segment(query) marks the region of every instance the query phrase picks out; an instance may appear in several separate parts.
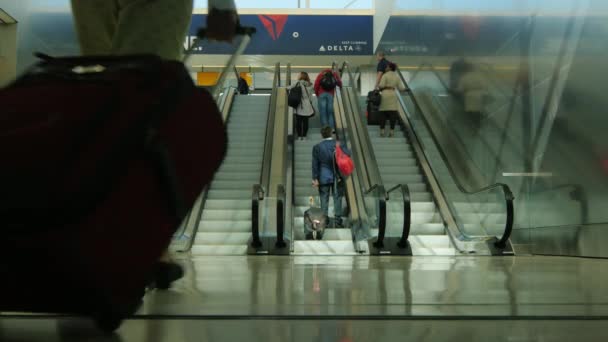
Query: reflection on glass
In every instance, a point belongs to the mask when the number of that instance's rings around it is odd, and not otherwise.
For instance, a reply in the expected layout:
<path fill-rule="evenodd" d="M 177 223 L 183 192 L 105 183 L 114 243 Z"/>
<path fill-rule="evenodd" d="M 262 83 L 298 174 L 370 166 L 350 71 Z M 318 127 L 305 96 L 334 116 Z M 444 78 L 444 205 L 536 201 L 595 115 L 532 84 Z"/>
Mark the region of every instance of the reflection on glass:
<path fill-rule="evenodd" d="M 502 182 L 509 185 L 516 197 L 516 242 L 534 244 L 532 228 L 588 225 L 608 222 L 608 212 L 603 209 L 608 187 L 608 141 L 605 137 L 608 121 L 605 111 L 608 101 L 604 93 L 604 77 L 607 73 L 608 2 L 566 0 L 560 1 L 464 1 L 418 2 L 401 0 L 397 2 L 398 14 L 391 17 L 379 47 L 390 54 L 388 58 L 408 69 L 414 97 L 421 103 L 422 113 L 414 114 L 431 118 L 431 129 L 437 134 L 450 137 L 451 145 L 439 147 L 461 152 L 447 156 L 463 166 L 464 181 L 473 187 Z M 498 218 L 491 209 L 498 200 L 490 194 L 483 209 L 470 202 L 467 209 L 457 209 L 459 223 L 466 226 L 467 210 L 479 216 L 480 228 L 491 232 Z M 414 16 L 402 11 L 418 7 L 447 14 L 440 16 Z M 445 192 L 451 193 L 449 179 L 444 179 L 440 166 L 434 169 Z M 422 136 L 428 133 L 421 121 L 414 123 Z M 432 141 L 425 141 L 425 150 L 433 155 Z M 490 12 L 510 15 L 483 15 Z"/>

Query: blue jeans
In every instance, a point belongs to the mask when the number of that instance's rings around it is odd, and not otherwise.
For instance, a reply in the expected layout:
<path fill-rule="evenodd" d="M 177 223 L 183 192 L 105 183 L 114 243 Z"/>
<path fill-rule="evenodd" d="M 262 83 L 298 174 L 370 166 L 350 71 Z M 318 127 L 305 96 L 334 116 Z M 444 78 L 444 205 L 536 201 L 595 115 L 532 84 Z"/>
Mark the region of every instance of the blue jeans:
<path fill-rule="evenodd" d="M 319 192 L 321 208 L 326 216 L 328 218 L 329 201 L 330 193 L 333 193 L 334 212 L 336 223 L 341 224 L 342 222 L 342 199 L 344 192 L 343 182 L 339 182 L 337 186 L 334 187 L 334 184 L 319 185 Z"/>
<path fill-rule="evenodd" d="M 320 115 L 321 126 L 323 127 L 328 126 L 335 130 L 334 108 L 333 107 L 334 100 L 334 96 L 330 93 L 325 92 L 318 96 L 318 104 Z"/>

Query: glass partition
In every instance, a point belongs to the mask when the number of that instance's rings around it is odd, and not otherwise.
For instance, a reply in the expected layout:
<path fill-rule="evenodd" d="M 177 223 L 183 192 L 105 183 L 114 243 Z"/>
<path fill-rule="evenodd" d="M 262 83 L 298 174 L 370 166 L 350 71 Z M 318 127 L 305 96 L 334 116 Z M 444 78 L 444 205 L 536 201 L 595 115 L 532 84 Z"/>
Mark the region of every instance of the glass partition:
<path fill-rule="evenodd" d="M 435 120 L 431 126 L 438 134 L 451 136 L 453 147 L 457 145 L 463 173 L 470 172 L 471 176 L 462 179 L 471 186 L 505 182 L 513 191 L 516 198 L 516 215 L 514 241 L 521 244 L 547 244 L 550 228 L 570 227 L 573 233 L 568 236 L 555 235 L 551 243 L 565 242 L 576 245 L 586 225 L 608 223 L 608 214 L 602 207 L 608 193 L 608 141 L 605 137 L 608 121 L 603 113 L 608 104 L 608 98 L 603 93 L 603 75 L 607 75 L 608 2 L 592 0 L 530 0 L 491 2 L 485 1 L 403 1 L 397 1 L 395 14 L 390 19 L 379 47 L 388 53 L 388 58 L 407 68 L 410 73 L 410 85 L 425 114 Z M 491 228 L 493 219 L 481 221 L 484 228 Z M 428 15 L 417 15 L 419 10 L 426 10 Z M 417 127 L 426 127 L 417 121 Z"/>
<path fill-rule="evenodd" d="M 458 149 L 455 145 L 449 146 L 447 142 L 455 138 L 442 135 L 451 124 L 449 120 L 428 115 L 428 108 L 417 105 L 426 101 L 424 97 L 415 95 L 403 95 L 403 103 L 410 123 L 420 143 L 425 158 L 429 163 L 439 187 L 445 198 L 460 231 L 465 238 L 473 238 L 489 236 L 501 237 L 504 233 L 507 220 L 507 210 L 505 198 L 505 194 L 501 188 L 492 189 L 475 194 L 470 194 L 466 192 L 475 192 L 482 187 L 471 187 L 471 183 L 477 185 L 475 172 L 471 169 L 465 170 L 464 173 L 454 170 L 455 159 L 466 159 L 470 157 L 462 154 L 467 149 Z M 471 162 L 466 163 L 472 168 Z"/>

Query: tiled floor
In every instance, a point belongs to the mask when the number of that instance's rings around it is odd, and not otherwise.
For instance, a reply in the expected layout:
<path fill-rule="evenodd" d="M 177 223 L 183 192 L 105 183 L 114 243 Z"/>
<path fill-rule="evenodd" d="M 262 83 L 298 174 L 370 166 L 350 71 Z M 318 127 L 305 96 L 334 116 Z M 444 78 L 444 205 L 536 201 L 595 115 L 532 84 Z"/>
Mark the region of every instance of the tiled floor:
<path fill-rule="evenodd" d="M 0 341 L 293 341 L 367 341 L 390 340 L 435 341 L 488 341 L 491 335 L 507 341 L 606 341 L 608 337 L 604 327 L 608 319 L 607 260 L 548 257 L 316 257 L 205 257 L 183 260 L 188 275 L 167 292 L 148 292 L 144 305 L 135 319 L 127 321 L 116 336 L 103 338 L 96 335 L 88 322 L 74 319 L 6 317 L 0 320 Z"/>

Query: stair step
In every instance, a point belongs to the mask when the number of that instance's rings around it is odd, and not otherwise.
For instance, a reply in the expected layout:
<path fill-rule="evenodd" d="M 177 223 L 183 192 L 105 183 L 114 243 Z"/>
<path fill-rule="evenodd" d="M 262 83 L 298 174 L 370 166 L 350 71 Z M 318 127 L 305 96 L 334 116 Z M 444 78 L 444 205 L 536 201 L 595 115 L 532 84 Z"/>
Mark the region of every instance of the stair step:
<path fill-rule="evenodd" d="M 247 245 L 251 237 L 251 232 L 224 232 L 220 233 L 216 232 L 199 232 L 195 239 L 195 244 L 200 245 Z"/>
<path fill-rule="evenodd" d="M 226 220 L 223 221 L 219 220 L 201 220 L 199 227 L 199 232 L 216 232 L 220 233 L 225 232 L 251 232 L 252 223 L 251 220 L 242 220 L 238 221 Z"/>
<path fill-rule="evenodd" d="M 256 172 L 260 173 L 261 169 L 261 161 L 258 165 L 258 163 L 249 163 L 251 164 L 243 163 L 232 163 L 234 164 L 227 163 L 223 163 L 221 167 L 219 168 L 217 172 L 219 173 L 225 171 L 229 171 L 252 172 Z"/>
<path fill-rule="evenodd" d="M 259 155 L 251 155 L 247 156 L 239 155 L 227 155 L 223 163 L 243 163 L 247 164 L 256 163 L 261 167 L 262 163 L 262 156 L 258 154 Z"/>
<path fill-rule="evenodd" d="M 243 199 L 247 199 L 251 200 L 253 189 L 248 190 L 215 190 L 211 189 L 208 193 L 208 198 L 218 200 L 229 200 L 234 199 L 238 200 Z"/>
<path fill-rule="evenodd" d="M 424 183 L 425 179 L 421 174 L 391 174 L 381 173 L 381 178 L 384 183 L 396 183 L 405 184 L 420 183 Z"/>
<path fill-rule="evenodd" d="M 411 214 L 411 224 L 437 223 L 443 222 L 441 215 L 437 212 L 419 212 L 413 211 Z M 402 212 L 391 211 L 387 213 L 387 222 L 393 224 L 402 224 L 404 219 Z"/>
<path fill-rule="evenodd" d="M 203 221 L 251 221 L 252 215 L 251 208 L 239 210 L 212 209 L 211 209 L 208 208 L 203 211 L 202 218 Z"/>
<path fill-rule="evenodd" d="M 226 172 L 217 173 L 214 177 L 214 181 L 239 181 L 244 182 L 249 181 L 252 185 L 259 182 L 260 177 L 259 172 L 244 172 L 224 171 Z"/>
<path fill-rule="evenodd" d="M 217 179 L 212 182 L 210 189 L 217 190 L 243 190 L 252 189 L 253 182 L 244 180 L 223 180 Z"/>
<path fill-rule="evenodd" d="M 418 166 L 403 166 L 385 165 L 388 164 L 383 161 L 378 160 L 378 167 L 379 169 L 381 174 L 417 174 L 422 175 L 422 174 Z"/>
<path fill-rule="evenodd" d="M 231 200 L 213 199 L 208 198 L 205 203 L 205 210 L 210 209 L 238 210 L 251 209 L 252 204 L 251 199 L 236 200 L 236 199 Z"/>

